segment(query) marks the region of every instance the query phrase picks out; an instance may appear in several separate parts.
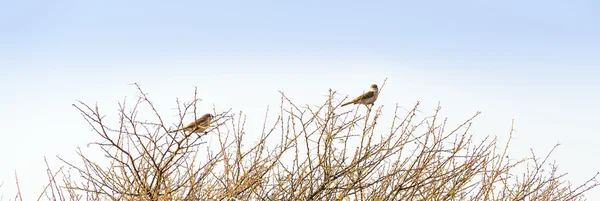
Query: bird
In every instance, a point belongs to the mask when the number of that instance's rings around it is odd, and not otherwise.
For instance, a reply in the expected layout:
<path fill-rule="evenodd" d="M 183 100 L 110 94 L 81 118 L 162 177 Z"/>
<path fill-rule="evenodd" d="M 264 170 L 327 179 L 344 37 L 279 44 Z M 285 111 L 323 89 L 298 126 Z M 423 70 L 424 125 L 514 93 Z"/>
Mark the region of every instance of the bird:
<path fill-rule="evenodd" d="M 366 106 L 369 105 L 373 105 L 376 100 L 377 100 L 379 93 L 378 87 L 376 84 L 372 84 L 370 85 L 370 89 L 369 91 L 362 94 L 351 101 L 345 103 L 341 105 L 341 107 L 346 106 L 350 104 L 362 104 Z"/>
<path fill-rule="evenodd" d="M 201 133 L 203 132 L 210 127 L 210 123 L 211 121 L 214 117 L 212 114 L 208 113 L 206 114 L 205 114 L 195 121 L 180 129 L 169 131 L 169 133 L 172 133 L 183 130 L 183 131 L 187 131 L 190 133 Z"/>

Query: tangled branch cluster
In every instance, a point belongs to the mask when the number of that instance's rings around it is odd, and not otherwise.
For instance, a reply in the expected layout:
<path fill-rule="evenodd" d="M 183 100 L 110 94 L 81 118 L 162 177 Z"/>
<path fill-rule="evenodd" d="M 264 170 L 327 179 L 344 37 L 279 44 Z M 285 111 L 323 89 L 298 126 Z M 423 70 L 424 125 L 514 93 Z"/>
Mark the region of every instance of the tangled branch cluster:
<path fill-rule="evenodd" d="M 106 122 L 99 108 L 80 102 L 75 106 L 101 139 L 90 144 L 105 154 L 103 161 L 93 160 L 79 149 L 80 164 L 62 159 L 66 166 L 57 171 L 49 171 L 50 182 L 40 198 L 69 200 L 425 200 L 584 200 L 583 193 L 597 186 L 596 174 L 586 183 L 576 186 L 564 181 L 556 166 L 547 162 L 549 155 L 541 158 L 535 155 L 517 160 L 507 160 L 508 142 L 500 145 L 497 140 L 488 138 L 476 143 L 468 132 L 473 120 L 479 113 L 455 127 L 449 128 L 446 119 L 438 118 L 439 106 L 433 115 L 425 117 L 417 115 L 419 104 L 407 111 L 396 106 L 391 121 L 382 122 L 382 107 L 342 112 L 336 92 L 330 90 L 327 100 L 319 106 L 298 106 L 282 92 L 281 103 L 274 122 L 266 122 L 271 117 L 267 111 L 262 132 L 245 131 L 246 116 L 225 111 L 216 116 L 208 136 L 181 132 L 169 133 L 169 127 L 151 101 L 138 86 L 141 95 L 133 105 L 119 104 L 119 122 Z M 178 126 L 187 114 L 195 115 L 197 101 L 185 104 L 178 102 L 180 119 Z M 136 116 L 142 108 L 154 112 L 155 122 L 141 121 Z M 217 139 L 219 146 L 210 146 L 202 140 L 206 137 Z"/>

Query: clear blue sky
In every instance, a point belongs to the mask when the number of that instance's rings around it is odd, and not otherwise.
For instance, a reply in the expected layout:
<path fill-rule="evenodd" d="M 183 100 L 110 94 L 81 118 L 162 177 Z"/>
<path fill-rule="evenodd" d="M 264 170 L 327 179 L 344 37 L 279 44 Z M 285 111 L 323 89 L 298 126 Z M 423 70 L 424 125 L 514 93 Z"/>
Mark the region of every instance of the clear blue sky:
<path fill-rule="evenodd" d="M 568 178 L 578 185 L 600 170 L 600 134 L 597 128 L 600 96 L 600 2 L 575 0 L 495 1 L 304 1 L 161 1 L 0 1 L 0 112 L 2 130 L 0 180 L 5 183 L 0 192 L 5 198 L 14 196 L 14 170 L 18 171 L 26 198 L 34 199 L 45 181 L 43 155 L 55 162 L 55 155 L 72 156 L 76 147 L 96 138 L 71 104 L 76 100 L 99 104 L 108 112 L 116 112 L 116 102 L 136 93 L 130 82 L 139 82 L 175 120 L 174 99 L 190 96 L 194 86 L 199 86 L 208 110 L 214 102 L 218 107 L 244 111 L 259 122 L 267 105 L 277 106 L 279 98 L 277 90 L 283 90 L 299 102 L 318 104 L 330 88 L 351 96 L 366 90 L 371 83 L 379 83 L 388 78 L 386 91 L 378 102 L 391 108 L 396 103 L 408 108 L 417 101 L 424 103 L 423 111 L 431 111 L 440 100 L 446 116 L 459 121 L 478 111 L 483 112 L 472 134 L 479 136 L 494 135 L 506 137 L 512 119 L 516 120 L 517 130 L 512 149 L 515 155 L 526 155 L 530 148 L 543 155 L 558 141 L 562 144 L 554 156 L 563 172 L 569 172 Z M 591 198 L 600 199 L 600 189 L 587 194 Z"/>

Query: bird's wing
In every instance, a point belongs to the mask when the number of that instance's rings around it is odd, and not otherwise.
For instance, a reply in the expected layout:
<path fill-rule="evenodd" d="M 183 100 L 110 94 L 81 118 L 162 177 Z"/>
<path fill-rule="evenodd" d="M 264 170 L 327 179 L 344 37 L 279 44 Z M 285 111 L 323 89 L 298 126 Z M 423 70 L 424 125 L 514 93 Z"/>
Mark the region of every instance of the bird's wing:
<path fill-rule="evenodd" d="M 206 120 L 206 118 L 200 118 L 190 123 L 181 129 L 193 128 L 198 126 L 202 124 L 202 122 Z"/>
<path fill-rule="evenodd" d="M 369 91 L 365 93 L 364 93 L 352 100 L 352 102 L 356 102 L 363 99 L 368 99 L 374 97 L 375 95 L 374 91 Z"/>

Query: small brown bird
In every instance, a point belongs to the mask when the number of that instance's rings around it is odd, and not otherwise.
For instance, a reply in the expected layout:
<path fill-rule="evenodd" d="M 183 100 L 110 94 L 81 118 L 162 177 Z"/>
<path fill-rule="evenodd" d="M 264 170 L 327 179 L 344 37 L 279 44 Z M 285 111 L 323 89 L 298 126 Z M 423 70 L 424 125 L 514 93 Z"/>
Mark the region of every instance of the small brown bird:
<path fill-rule="evenodd" d="M 205 114 L 195 121 L 180 129 L 169 131 L 169 133 L 171 133 L 183 130 L 184 131 L 186 131 L 190 133 L 201 133 L 203 132 L 210 127 L 210 124 L 211 120 L 215 117 L 211 114 L 207 113 L 208 114 Z"/>
<path fill-rule="evenodd" d="M 348 102 L 341 105 L 342 107 L 351 104 L 355 104 L 372 105 L 377 99 L 379 94 L 378 87 L 376 84 L 372 84 L 369 91 L 357 97 L 351 101 Z"/>

